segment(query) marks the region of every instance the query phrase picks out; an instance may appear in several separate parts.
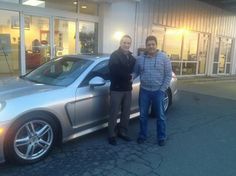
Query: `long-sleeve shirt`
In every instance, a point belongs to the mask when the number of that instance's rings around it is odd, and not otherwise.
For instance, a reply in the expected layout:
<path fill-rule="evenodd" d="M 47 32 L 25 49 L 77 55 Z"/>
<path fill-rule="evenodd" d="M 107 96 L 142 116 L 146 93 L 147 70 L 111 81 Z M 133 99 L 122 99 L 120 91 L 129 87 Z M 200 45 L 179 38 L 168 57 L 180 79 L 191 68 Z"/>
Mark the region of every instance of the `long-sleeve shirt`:
<path fill-rule="evenodd" d="M 168 87 L 169 87 L 172 76 L 172 68 L 171 63 L 169 59 L 166 55 L 165 53 L 158 51 L 155 56 L 151 57 L 147 55 L 141 55 L 137 57 L 136 63 L 134 69 L 134 75 L 136 76 L 140 76 L 140 80 L 141 84 L 140 83 L 141 88 L 142 88 L 149 91 L 153 91 L 160 90 L 164 92 Z"/>

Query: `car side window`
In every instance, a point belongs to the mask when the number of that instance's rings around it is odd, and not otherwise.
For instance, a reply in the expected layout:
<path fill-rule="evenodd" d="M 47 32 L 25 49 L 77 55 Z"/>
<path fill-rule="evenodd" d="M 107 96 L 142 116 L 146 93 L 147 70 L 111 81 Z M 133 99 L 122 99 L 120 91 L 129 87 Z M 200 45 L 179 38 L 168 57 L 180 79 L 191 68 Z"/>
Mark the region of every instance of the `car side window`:
<path fill-rule="evenodd" d="M 110 77 L 108 65 L 109 61 L 107 60 L 105 61 L 103 61 L 97 64 L 85 78 L 82 82 L 80 86 L 80 87 L 87 86 L 89 85 L 89 81 L 93 78 L 97 76 L 102 77 L 103 79 L 108 81 L 109 79 L 110 81 Z"/>

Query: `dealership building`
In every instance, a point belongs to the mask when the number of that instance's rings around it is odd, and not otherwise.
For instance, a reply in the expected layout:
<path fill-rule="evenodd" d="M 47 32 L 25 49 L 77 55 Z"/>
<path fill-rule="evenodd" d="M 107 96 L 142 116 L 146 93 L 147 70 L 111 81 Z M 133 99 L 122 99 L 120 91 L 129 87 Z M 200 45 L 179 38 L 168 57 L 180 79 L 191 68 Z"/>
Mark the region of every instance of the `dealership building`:
<path fill-rule="evenodd" d="M 111 0 L 43 0 L 0 0 L 0 76 L 17 75 L 22 75 L 53 58 L 63 55 L 80 53 L 85 54 L 110 53 L 119 47 L 119 40 L 122 35 L 129 34 L 133 40 L 131 51 L 137 56 L 139 50 L 145 47 L 145 38 L 149 35 L 155 35 L 158 40 L 158 49 L 164 51 L 170 57 L 174 71 L 179 77 L 190 76 L 201 76 L 236 75 L 236 47 L 235 43 L 236 33 L 236 0 L 217 0 L 213 1 L 207 0 Z"/>

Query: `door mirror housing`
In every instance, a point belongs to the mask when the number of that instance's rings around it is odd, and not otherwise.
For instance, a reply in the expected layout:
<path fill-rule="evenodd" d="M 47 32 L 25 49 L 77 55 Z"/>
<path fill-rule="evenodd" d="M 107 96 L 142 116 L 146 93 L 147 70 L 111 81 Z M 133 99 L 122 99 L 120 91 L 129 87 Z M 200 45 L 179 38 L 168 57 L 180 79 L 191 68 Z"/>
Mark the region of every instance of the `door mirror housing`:
<path fill-rule="evenodd" d="M 106 81 L 102 78 L 98 76 L 97 76 L 93 78 L 89 81 L 89 85 L 92 87 L 98 86 L 102 86 L 105 85 Z"/>

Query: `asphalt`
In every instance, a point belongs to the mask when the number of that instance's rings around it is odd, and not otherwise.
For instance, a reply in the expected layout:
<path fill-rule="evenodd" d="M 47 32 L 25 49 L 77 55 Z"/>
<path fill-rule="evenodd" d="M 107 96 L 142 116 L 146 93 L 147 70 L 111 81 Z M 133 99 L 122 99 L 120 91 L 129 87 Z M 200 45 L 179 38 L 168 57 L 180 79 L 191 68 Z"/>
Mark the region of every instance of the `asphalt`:
<path fill-rule="evenodd" d="M 0 164 L 0 176 L 19 176 L 30 175 L 39 176 L 46 175 L 69 176 L 236 176 L 236 169 L 235 165 L 236 161 L 236 130 L 235 126 L 236 122 L 236 80 L 233 78 L 227 80 L 223 79 L 209 80 L 180 79 L 178 83 L 179 90 L 177 99 L 170 108 L 167 114 L 167 131 L 168 137 L 166 146 L 162 147 L 158 146 L 156 140 L 156 119 L 149 118 L 149 137 L 146 143 L 139 145 L 136 143 L 136 139 L 139 127 L 138 119 L 132 120 L 130 124 L 130 135 L 134 141 L 125 142 L 118 138 L 118 145 L 115 147 L 107 144 L 106 136 L 106 128 L 95 133 L 84 136 L 80 138 L 64 144 L 60 147 L 54 149 L 46 159 L 33 165 L 24 166 L 20 166 L 5 164 Z"/>

